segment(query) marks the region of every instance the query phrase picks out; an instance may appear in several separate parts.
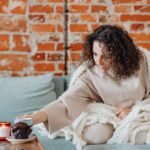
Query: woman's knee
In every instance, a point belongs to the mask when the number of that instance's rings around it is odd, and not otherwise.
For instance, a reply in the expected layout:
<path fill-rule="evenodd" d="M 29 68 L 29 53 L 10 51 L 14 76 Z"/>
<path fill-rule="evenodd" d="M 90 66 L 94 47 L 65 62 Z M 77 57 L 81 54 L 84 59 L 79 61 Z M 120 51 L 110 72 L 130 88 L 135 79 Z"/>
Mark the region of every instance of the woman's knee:
<path fill-rule="evenodd" d="M 114 131 L 114 129 L 112 125 L 108 124 L 97 123 L 90 126 L 86 127 L 85 128 L 83 134 L 83 139 L 87 141 L 89 145 L 90 144 L 99 144 L 106 143 L 108 139 L 110 139 L 111 138 Z"/>

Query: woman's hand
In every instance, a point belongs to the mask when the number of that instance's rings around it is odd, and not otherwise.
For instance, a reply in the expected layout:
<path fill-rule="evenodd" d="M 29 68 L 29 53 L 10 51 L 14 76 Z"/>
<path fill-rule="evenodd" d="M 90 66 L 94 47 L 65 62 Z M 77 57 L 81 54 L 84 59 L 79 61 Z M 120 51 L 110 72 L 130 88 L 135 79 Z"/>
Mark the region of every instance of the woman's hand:
<path fill-rule="evenodd" d="M 47 119 L 47 114 L 43 111 L 39 111 L 35 112 L 31 114 L 27 114 L 20 116 L 16 117 L 19 118 L 32 118 L 32 121 L 33 125 L 36 124 L 47 121 L 48 117 Z"/>
<path fill-rule="evenodd" d="M 119 118 L 124 119 L 129 113 L 129 111 L 130 113 L 132 109 L 131 108 L 123 107 L 121 109 L 120 107 L 116 114 Z"/>

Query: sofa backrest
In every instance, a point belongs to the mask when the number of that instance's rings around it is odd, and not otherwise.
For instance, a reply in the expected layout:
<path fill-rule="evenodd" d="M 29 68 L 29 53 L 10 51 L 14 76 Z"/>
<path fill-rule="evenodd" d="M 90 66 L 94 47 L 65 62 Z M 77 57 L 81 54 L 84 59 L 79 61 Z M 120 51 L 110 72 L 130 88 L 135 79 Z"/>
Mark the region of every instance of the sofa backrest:
<path fill-rule="evenodd" d="M 54 81 L 56 96 L 57 94 L 57 98 L 62 94 L 63 94 L 64 91 L 68 88 L 69 80 L 69 76 L 59 76 L 61 77 L 55 76 L 53 80 Z"/>
<path fill-rule="evenodd" d="M 55 77 L 51 74 L 45 74 L 45 75 L 26 77 L 0 77 L 0 87 L 1 85 L 0 92 L 0 121 L 9 121 L 13 122 L 16 116 L 21 115 L 28 113 L 32 113 L 34 111 L 38 110 L 51 102 L 55 100 L 65 91 L 67 87 L 68 77 L 66 76 L 59 77 Z"/>

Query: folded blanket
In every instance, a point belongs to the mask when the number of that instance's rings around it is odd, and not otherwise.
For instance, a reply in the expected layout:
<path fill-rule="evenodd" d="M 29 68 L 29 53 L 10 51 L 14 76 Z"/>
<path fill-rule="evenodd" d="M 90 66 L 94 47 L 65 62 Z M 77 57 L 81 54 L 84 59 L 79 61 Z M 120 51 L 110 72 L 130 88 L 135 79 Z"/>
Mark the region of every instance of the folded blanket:
<path fill-rule="evenodd" d="M 120 121 L 119 125 L 116 129 L 112 137 L 107 143 L 110 144 L 125 144 L 129 143 L 131 144 L 135 144 L 135 138 L 138 132 L 143 131 L 147 131 L 147 138 L 146 143 L 149 144 L 150 144 L 150 98 L 149 98 L 138 104 L 139 105 L 134 106 L 133 110 L 129 113 L 127 117 L 121 121 Z"/>

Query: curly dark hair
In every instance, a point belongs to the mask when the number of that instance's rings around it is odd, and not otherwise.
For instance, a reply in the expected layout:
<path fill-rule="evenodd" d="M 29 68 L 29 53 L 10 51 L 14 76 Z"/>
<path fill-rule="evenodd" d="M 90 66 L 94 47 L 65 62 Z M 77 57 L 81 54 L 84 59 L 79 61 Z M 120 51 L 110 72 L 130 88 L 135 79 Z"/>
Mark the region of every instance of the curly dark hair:
<path fill-rule="evenodd" d="M 112 71 L 116 80 L 126 79 L 134 74 L 139 70 L 140 66 L 140 61 L 142 57 L 141 51 L 136 47 L 133 41 L 129 36 L 127 32 L 128 31 L 125 31 L 120 27 L 113 25 L 103 25 L 98 28 L 94 30 L 94 32 L 88 35 L 83 45 L 84 49 L 81 58 L 81 63 L 85 62 L 89 62 L 88 65 L 90 67 L 94 66 L 95 64 L 93 56 L 93 42 L 95 41 L 99 41 L 97 42 L 102 43 L 106 46 L 105 47 L 102 51 L 102 54 L 106 57 L 104 58 L 109 58 L 112 60 L 111 68 Z"/>

